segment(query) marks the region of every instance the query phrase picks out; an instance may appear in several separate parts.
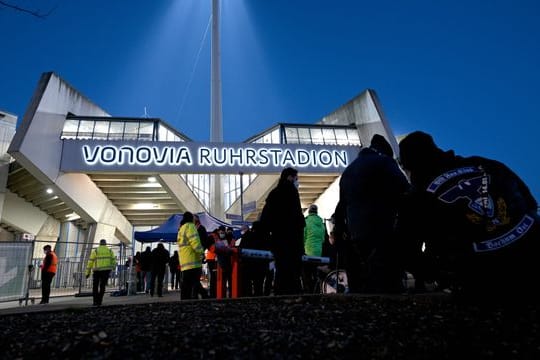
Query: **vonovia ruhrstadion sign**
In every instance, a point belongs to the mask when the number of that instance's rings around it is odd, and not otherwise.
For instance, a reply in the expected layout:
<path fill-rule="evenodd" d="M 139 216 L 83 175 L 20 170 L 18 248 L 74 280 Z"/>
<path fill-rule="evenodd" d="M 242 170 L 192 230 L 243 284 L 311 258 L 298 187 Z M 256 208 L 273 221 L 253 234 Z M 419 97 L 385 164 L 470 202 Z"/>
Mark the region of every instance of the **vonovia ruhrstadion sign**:
<path fill-rule="evenodd" d="M 60 170 L 66 172 L 136 172 L 169 173 L 279 173 L 285 167 L 293 167 L 300 171 L 320 173 L 329 172 L 334 173 L 342 171 L 358 156 L 359 146 L 342 146 L 299 144 L 261 144 L 227 143 L 169 142 L 116 141 L 112 142 L 96 140 L 71 140 L 66 139 L 63 146 Z"/>

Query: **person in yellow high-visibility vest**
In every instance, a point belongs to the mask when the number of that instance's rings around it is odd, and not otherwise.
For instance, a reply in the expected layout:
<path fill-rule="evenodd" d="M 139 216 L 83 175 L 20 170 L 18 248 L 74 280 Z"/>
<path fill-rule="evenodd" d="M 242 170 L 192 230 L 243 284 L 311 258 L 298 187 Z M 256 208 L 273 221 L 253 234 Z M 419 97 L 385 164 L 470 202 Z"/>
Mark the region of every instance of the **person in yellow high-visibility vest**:
<path fill-rule="evenodd" d="M 179 250 L 179 259 L 182 272 L 181 299 L 191 299 L 195 297 L 200 284 L 200 278 L 202 271 L 202 259 L 204 252 L 197 229 L 194 223 L 194 217 L 192 213 L 185 211 L 183 216 L 178 233 L 177 238 Z"/>
<path fill-rule="evenodd" d="M 101 239 L 100 244 L 96 249 L 92 250 L 86 269 L 86 278 L 89 278 L 91 272 L 93 272 L 93 306 L 101 306 L 106 286 L 111 271 L 116 267 L 116 258 L 113 251 L 107 247 L 107 243 L 105 239 Z"/>

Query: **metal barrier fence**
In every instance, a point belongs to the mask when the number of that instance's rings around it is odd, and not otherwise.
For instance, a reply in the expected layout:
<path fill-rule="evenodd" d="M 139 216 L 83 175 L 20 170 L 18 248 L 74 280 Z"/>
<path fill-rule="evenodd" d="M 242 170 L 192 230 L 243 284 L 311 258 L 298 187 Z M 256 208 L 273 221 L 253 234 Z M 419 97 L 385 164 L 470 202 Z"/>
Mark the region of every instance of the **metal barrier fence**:
<path fill-rule="evenodd" d="M 231 271 L 230 298 L 237 298 L 241 296 L 241 289 L 239 285 L 242 268 L 239 261 L 240 258 L 246 258 L 262 260 L 273 260 L 274 258 L 272 252 L 266 250 L 246 249 L 239 249 L 233 248 L 230 253 L 231 257 Z M 226 296 L 226 290 L 224 284 L 225 280 L 221 266 L 217 266 L 217 277 L 216 296 L 219 300 Z M 322 265 L 322 264 L 330 264 L 330 257 L 322 257 L 302 255 L 302 262 Z"/>
<path fill-rule="evenodd" d="M 51 297 L 72 295 L 79 296 L 91 295 L 92 289 L 92 277 L 86 279 L 85 274 L 87 264 L 90 253 L 97 245 L 71 242 L 48 242 L 36 240 L 37 241 L 8 243 L 0 242 L 0 301 L 9 301 L 26 298 L 32 301 L 41 297 L 41 274 L 40 267 L 44 258 L 42 247 L 48 244 L 52 246 L 58 258 L 57 272 L 51 283 Z M 117 257 L 117 267 L 111 273 L 108 284 L 108 291 L 122 290 L 126 289 L 129 277 L 129 268 L 127 264 L 131 249 L 123 244 L 109 245 Z"/>

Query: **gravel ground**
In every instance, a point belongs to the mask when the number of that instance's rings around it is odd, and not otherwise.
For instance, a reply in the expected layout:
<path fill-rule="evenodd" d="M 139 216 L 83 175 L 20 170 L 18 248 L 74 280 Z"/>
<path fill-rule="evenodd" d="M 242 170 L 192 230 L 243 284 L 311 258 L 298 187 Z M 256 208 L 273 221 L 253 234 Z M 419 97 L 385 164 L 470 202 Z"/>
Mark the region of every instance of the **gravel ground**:
<path fill-rule="evenodd" d="M 540 305 L 522 305 L 518 307 L 484 306 L 465 304 L 443 295 L 368 296 L 338 295 L 316 296 L 254 298 L 230 300 L 208 300 L 70 309 L 65 310 L 0 316 L 2 337 L 0 341 L 1 357 L 5 359 L 30 359 L 40 357 L 64 359 L 179 359 L 288 359 L 292 358 L 321 359 L 454 359 L 540 359 Z"/>

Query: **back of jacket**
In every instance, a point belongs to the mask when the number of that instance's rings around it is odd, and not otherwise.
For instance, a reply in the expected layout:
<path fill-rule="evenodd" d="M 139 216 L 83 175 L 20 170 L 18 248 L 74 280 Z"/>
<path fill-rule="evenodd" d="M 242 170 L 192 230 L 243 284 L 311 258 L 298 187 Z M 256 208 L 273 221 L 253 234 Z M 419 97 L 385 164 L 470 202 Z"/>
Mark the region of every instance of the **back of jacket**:
<path fill-rule="evenodd" d="M 311 256 L 322 256 L 322 245 L 325 239 L 326 234 L 326 230 L 322 218 L 316 214 L 309 214 L 306 218 L 306 225 L 304 231 L 304 250 L 306 255 Z"/>
<path fill-rule="evenodd" d="M 180 227 L 177 238 L 179 250 L 179 258 L 182 271 L 190 270 L 190 269 L 202 267 L 202 257 L 204 250 L 201 244 L 197 230 L 194 224 L 190 222 L 187 222 Z"/>
<path fill-rule="evenodd" d="M 152 271 L 163 270 L 164 270 L 170 259 L 170 255 L 168 251 L 164 248 L 156 247 L 152 252 Z"/>
<path fill-rule="evenodd" d="M 116 266 L 116 258 L 113 251 L 105 245 L 99 245 L 96 249 L 92 250 L 87 266 L 87 271 L 86 269 L 87 276 L 92 270 L 94 271 L 113 270 Z"/>
<path fill-rule="evenodd" d="M 277 249 L 287 249 L 298 254 L 303 254 L 303 232 L 305 224 L 305 220 L 302 212 L 300 200 L 298 192 L 294 184 L 288 181 L 282 181 L 270 193 L 268 196 L 260 218 L 261 224 L 264 230 L 271 234 L 271 246 L 273 250 Z"/>
<path fill-rule="evenodd" d="M 378 227 L 385 229 L 392 228 L 395 218 L 400 198 L 409 188 L 408 181 L 393 158 L 380 154 L 369 148 L 361 149 L 359 156 L 345 169 L 340 181 L 340 197 L 351 238 L 361 237 L 366 232 L 366 228 Z"/>
<path fill-rule="evenodd" d="M 538 226 L 537 204 L 528 188 L 518 176 L 502 163 L 478 156 L 465 158 L 447 153 L 443 164 L 438 170 L 436 174 L 417 181 L 425 187 L 416 190 L 421 201 L 419 209 L 425 217 L 433 233 L 439 232 L 440 236 L 435 248 L 462 254 L 475 252 L 479 253 L 490 252 L 502 249 L 527 235 L 533 228 Z"/>

